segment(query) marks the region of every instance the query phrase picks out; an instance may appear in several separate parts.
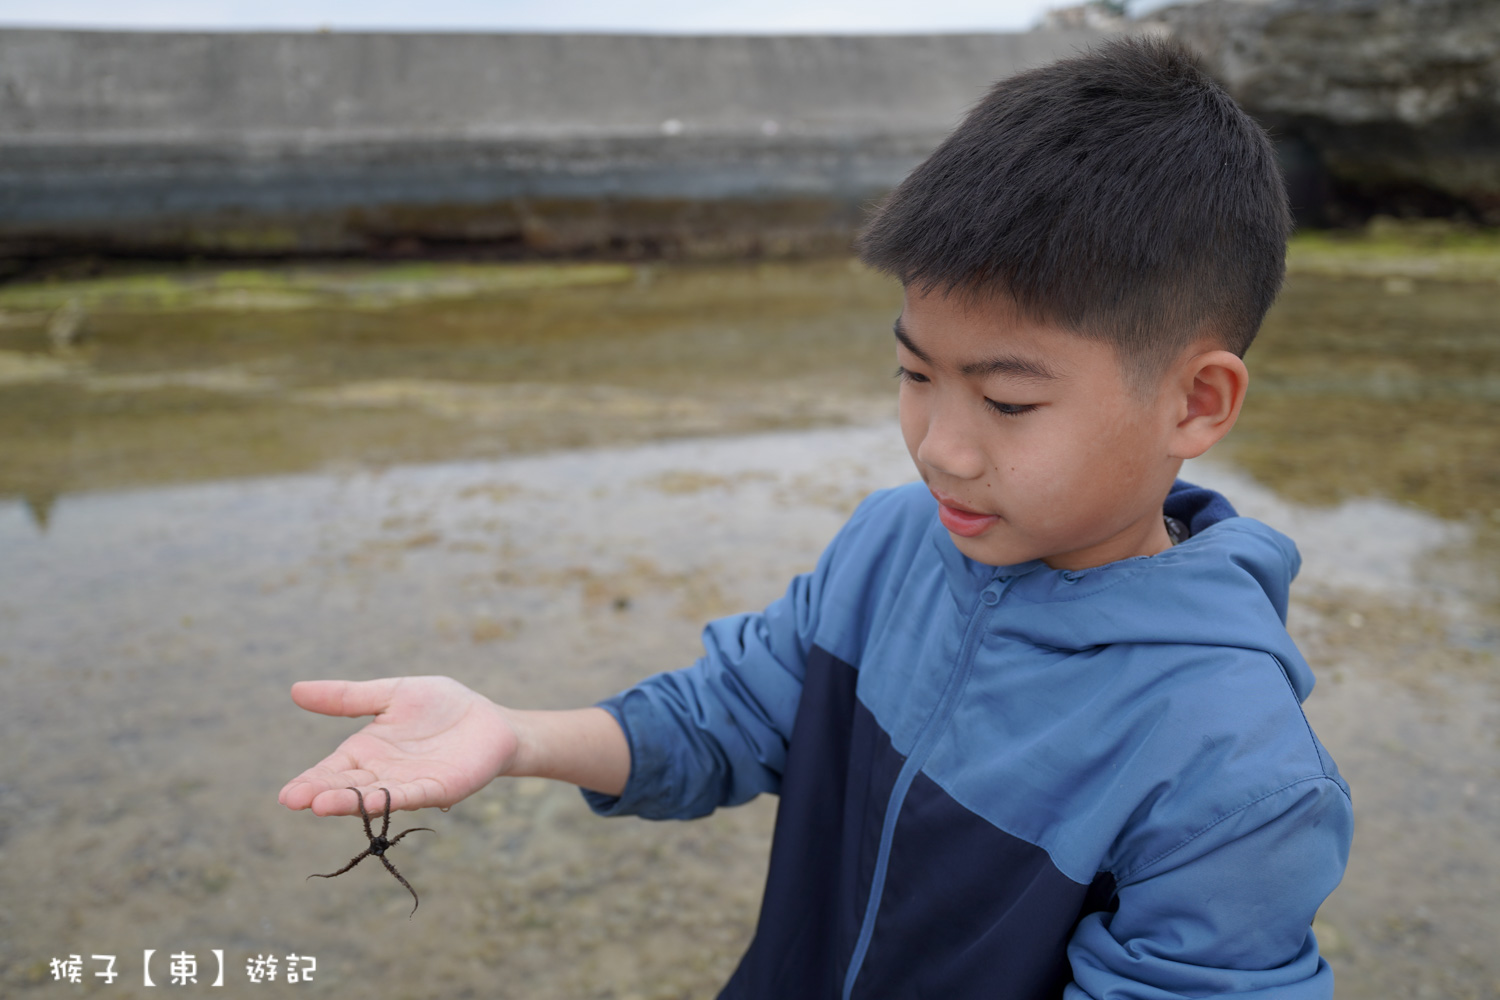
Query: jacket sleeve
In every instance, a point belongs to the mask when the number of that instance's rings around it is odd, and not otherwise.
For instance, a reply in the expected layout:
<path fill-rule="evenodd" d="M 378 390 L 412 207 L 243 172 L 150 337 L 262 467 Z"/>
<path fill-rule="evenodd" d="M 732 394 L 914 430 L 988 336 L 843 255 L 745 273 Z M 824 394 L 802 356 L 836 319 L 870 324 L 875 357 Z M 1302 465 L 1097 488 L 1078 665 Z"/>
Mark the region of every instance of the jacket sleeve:
<path fill-rule="evenodd" d="M 635 815 L 652 819 L 688 819 L 708 814 L 720 806 L 740 804 L 761 793 L 779 791 L 790 736 L 800 700 L 806 661 L 818 623 L 823 595 L 841 542 L 851 530 L 848 524 L 821 557 L 815 571 L 795 577 L 785 595 L 759 613 L 735 615 L 709 623 L 703 631 L 704 656 L 690 667 L 654 676 L 600 704 L 623 728 L 632 754 L 628 783 L 618 798 L 584 790 L 589 806 L 602 815 Z"/>
<path fill-rule="evenodd" d="M 1074 980 L 1065 993 L 1066 1000 L 1158 1000 L 1229 995 L 1262 1000 L 1332 1000 L 1334 979 L 1327 962 L 1320 958 L 1310 924 L 1319 906 L 1343 876 L 1352 835 L 1352 815 L 1346 785 L 1332 776 L 1318 775 L 1290 783 L 1218 819 L 1158 859 L 1147 859 L 1119 880 L 1117 910 L 1090 914 L 1079 923 L 1068 949 Z"/>

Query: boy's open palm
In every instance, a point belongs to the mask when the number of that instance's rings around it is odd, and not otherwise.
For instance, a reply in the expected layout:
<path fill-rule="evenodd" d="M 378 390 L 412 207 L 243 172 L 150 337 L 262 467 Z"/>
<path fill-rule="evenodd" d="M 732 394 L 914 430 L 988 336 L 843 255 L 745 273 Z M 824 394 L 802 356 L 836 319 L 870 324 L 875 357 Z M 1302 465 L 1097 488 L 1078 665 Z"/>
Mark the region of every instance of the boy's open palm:
<path fill-rule="evenodd" d="M 319 816 L 356 814 L 355 787 L 368 796 L 378 788 L 389 789 L 393 809 L 412 810 L 433 806 L 448 807 L 474 793 L 511 767 L 517 753 L 518 737 L 504 709 L 449 677 L 422 676 L 356 682 L 335 680 L 305 681 L 292 686 L 292 700 L 303 709 L 324 715 L 354 717 L 374 715 L 374 720 L 343 742 L 334 753 L 287 783 L 278 796 L 281 803 L 294 810 L 310 808 Z"/>

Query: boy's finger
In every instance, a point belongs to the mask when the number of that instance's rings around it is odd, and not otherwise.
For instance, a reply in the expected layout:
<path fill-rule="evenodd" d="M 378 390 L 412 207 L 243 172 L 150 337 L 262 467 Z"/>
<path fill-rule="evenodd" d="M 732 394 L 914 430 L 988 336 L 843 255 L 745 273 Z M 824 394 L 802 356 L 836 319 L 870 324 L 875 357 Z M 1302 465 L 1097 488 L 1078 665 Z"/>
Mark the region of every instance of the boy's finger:
<path fill-rule="evenodd" d="M 329 767 L 329 761 L 325 761 L 294 778 L 285 784 L 278 795 L 278 802 L 294 810 L 308 808 L 316 797 L 327 791 L 358 786 L 373 777 L 370 772 L 350 766 L 346 768 L 335 766 Z M 353 807 L 352 793 L 349 797 L 351 811 Z"/>
<path fill-rule="evenodd" d="M 289 781 L 278 794 L 278 802 L 293 810 L 312 808 L 316 815 L 348 815 L 357 813 L 357 798 L 350 789 L 358 788 L 367 795 L 378 785 L 394 783 L 379 780 L 372 771 L 352 767 L 343 771 L 328 770 L 321 765 Z"/>
<path fill-rule="evenodd" d="M 346 789 L 325 790 L 313 797 L 309 804 L 315 816 L 357 815 L 359 811 L 357 798 L 354 792 Z M 371 816 L 379 815 L 384 806 L 384 796 L 377 793 L 375 800 L 371 801 L 370 797 L 366 794 L 366 809 Z"/>
<path fill-rule="evenodd" d="M 390 807 L 392 811 L 421 808 L 425 803 L 421 789 L 408 782 L 377 780 L 373 779 L 359 787 L 364 799 L 364 805 L 368 815 L 375 817 L 382 815 L 386 807 L 386 789 L 391 792 Z M 359 801 L 351 787 L 321 790 L 308 798 L 308 805 L 316 816 L 359 815 Z"/>
<path fill-rule="evenodd" d="M 293 810 L 299 810 L 308 808 L 319 793 L 326 790 L 324 786 L 299 777 L 289 782 L 283 787 L 278 796 L 279 803 Z"/>
<path fill-rule="evenodd" d="M 293 810 L 310 809 L 318 816 L 358 815 L 358 800 L 354 793 L 346 788 L 331 789 L 317 783 L 294 781 L 282 790 L 279 799 L 281 804 Z M 377 795 L 376 811 L 383 809 L 384 801 L 383 795 Z M 371 808 L 367 799 L 367 809 Z"/>
<path fill-rule="evenodd" d="M 291 690 L 291 698 L 299 707 L 315 713 L 333 716 L 354 717 L 379 714 L 387 709 L 399 679 L 388 678 L 361 682 L 337 680 L 302 681 L 294 684 Z"/>

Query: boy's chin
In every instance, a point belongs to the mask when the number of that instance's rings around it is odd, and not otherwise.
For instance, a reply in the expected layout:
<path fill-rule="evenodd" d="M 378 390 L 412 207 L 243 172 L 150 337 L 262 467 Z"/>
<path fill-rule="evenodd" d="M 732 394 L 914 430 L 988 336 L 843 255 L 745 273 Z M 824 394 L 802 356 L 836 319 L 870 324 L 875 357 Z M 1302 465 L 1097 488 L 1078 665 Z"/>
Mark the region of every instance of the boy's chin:
<path fill-rule="evenodd" d="M 1003 525 L 997 524 L 983 535 L 975 537 L 967 537 L 948 531 L 950 539 L 958 550 L 969 559 L 982 564 L 1000 567 L 1016 565 L 1045 557 L 1025 546 L 999 536 Z"/>

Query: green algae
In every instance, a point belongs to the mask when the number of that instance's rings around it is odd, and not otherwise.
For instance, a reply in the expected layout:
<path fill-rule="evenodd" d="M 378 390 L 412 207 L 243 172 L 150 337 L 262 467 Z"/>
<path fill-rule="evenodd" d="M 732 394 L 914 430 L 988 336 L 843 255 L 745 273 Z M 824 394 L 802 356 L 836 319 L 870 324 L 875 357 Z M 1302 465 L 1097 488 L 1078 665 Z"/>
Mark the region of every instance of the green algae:
<path fill-rule="evenodd" d="M 53 496 L 75 490 L 296 471 L 337 463 L 453 460 L 677 436 L 827 425 L 891 414 L 889 321 L 899 306 L 899 289 L 849 261 L 836 260 L 721 265 L 529 264 L 413 264 L 179 270 L 0 286 L 0 495 Z M 1488 268 L 1500 277 L 1500 237 L 1482 230 L 1391 224 L 1353 235 L 1309 234 L 1293 241 L 1288 285 L 1251 352 L 1252 390 L 1240 425 L 1218 451 L 1293 500 L 1326 505 L 1361 496 L 1384 496 L 1446 516 L 1492 522 L 1500 501 L 1500 311 Z M 70 302 L 87 310 L 74 347 L 49 347 L 47 318 Z"/>
<path fill-rule="evenodd" d="M 340 464 L 478 459 L 561 448 L 860 421 L 891 413 L 889 325 L 900 298 L 889 282 L 840 260 L 790 264 L 696 266 L 422 264 L 375 268 L 200 271 L 5 288 L 7 307 L 86 300 L 90 309 L 74 348 L 50 350 L 42 311 L 30 322 L 0 324 L 0 495 L 21 495 L 43 510 L 47 498 L 71 492 L 194 480 L 282 474 Z M 250 300 L 267 296 L 317 298 L 317 305 L 272 309 L 230 308 L 225 292 Z"/>
<path fill-rule="evenodd" d="M 1494 288 L 1463 282 L 1425 285 L 1414 292 L 1391 293 L 1376 279 L 1293 276 L 1251 351 L 1252 388 L 1241 420 L 1222 451 L 1292 500 L 1327 505 L 1357 496 L 1381 496 L 1421 507 L 1445 517 L 1487 516 L 1500 506 L 1500 329 Z"/>
<path fill-rule="evenodd" d="M 1398 220 L 1378 217 L 1363 229 L 1355 231 L 1324 230 L 1299 233 L 1289 242 L 1287 267 L 1290 274 L 1413 280 L 1421 279 L 1455 282 L 1500 283 L 1500 230 L 1454 224 L 1440 220 Z M 1411 287 L 1392 282 L 1385 286 L 1398 294 L 1411 291 Z"/>
<path fill-rule="evenodd" d="M 71 280 L 58 280 L 0 286 L 0 310 L 16 313 L 47 313 L 75 302 L 92 312 L 279 311 L 324 308 L 379 309 L 419 302 L 471 298 L 493 293 L 614 284 L 634 280 L 636 270 L 628 264 L 419 264 L 268 268 L 150 273 Z"/>

